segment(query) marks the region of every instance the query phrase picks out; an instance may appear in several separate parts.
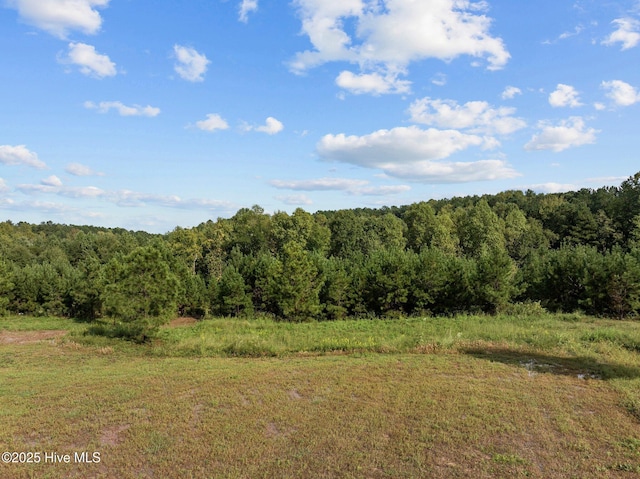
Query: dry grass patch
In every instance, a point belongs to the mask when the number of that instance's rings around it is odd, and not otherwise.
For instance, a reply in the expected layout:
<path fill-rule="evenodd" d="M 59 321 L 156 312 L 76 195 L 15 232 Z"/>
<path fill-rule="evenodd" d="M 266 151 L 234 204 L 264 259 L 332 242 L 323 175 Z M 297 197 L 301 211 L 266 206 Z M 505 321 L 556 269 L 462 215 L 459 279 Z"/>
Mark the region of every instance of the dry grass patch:
<path fill-rule="evenodd" d="M 15 344 L 19 345 L 36 343 L 42 341 L 53 341 L 62 337 L 67 334 L 67 330 L 42 330 L 40 331 L 0 331 L 0 344 Z"/>
<path fill-rule="evenodd" d="M 13 357 L 12 364 L 0 363 L 0 449 L 11 451 L 51 451 L 72 455 L 76 449 L 101 452 L 100 464 L 0 464 L 0 477 L 23 478 L 302 478 L 493 478 L 497 477 L 580 478 L 632 477 L 640 462 L 639 422 L 621 404 L 621 397 L 606 379 L 579 379 L 579 364 L 559 355 L 533 359 L 561 364 L 533 375 L 523 362 L 526 352 L 499 347 L 483 356 L 480 352 L 431 354 L 292 356 L 276 359 L 214 358 L 156 358 L 137 356 L 117 350 L 108 355 L 96 354 L 91 348 L 71 349 L 48 343 L 0 345 L 0 357 Z"/>

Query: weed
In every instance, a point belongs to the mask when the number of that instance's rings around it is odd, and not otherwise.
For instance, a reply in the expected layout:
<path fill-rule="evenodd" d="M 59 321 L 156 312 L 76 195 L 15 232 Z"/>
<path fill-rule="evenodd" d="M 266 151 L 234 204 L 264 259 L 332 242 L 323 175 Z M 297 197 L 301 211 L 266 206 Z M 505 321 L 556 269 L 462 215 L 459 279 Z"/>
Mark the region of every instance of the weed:
<path fill-rule="evenodd" d="M 526 464 L 529 462 L 515 454 L 494 454 L 492 458 L 493 461 L 500 464 L 517 465 Z"/>

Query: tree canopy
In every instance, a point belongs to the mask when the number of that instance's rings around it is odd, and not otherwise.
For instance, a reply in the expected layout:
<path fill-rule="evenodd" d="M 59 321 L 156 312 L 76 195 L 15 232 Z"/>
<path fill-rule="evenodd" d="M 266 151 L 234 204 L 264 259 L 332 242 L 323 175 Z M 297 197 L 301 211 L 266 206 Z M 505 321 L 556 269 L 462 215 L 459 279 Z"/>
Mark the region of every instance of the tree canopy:
<path fill-rule="evenodd" d="M 163 236 L 104 227 L 0 222 L 0 313 L 72 316 L 115 323 L 142 339 L 171 315 L 186 314 L 201 317 L 207 314 L 234 316 L 264 314 L 284 320 L 332 320 L 352 316 L 384 316 L 506 311 L 514 303 L 536 302 L 552 311 L 582 311 L 619 318 L 636 317 L 640 312 L 640 172 L 618 186 L 553 194 L 513 191 L 490 195 L 424 201 L 402 207 L 311 212 L 301 210 L 268 214 L 259 206 L 241 209 L 232 218 L 207 221 L 193 228 L 177 228 Z"/>

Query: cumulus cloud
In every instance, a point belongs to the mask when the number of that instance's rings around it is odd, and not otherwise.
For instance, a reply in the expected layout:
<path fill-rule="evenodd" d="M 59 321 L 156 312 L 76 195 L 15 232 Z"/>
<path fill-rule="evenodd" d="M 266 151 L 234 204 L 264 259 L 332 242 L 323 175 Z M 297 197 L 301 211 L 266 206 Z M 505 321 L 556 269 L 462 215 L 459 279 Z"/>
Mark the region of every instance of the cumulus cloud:
<path fill-rule="evenodd" d="M 80 67 L 80 71 L 85 75 L 100 78 L 115 76 L 117 73 L 116 66 L 107 55 L 104 55 L 97 52 L 94 46 L 82 43 L 72 43 L 68 44 L 68 52 L 67 56 L 60 59 L 61 63 L 76 65 Z"/>
<path fill-rule="evenodd" d="M 491 20 L 479 10 L 485 3 L 451 0 L 435 0 L 428 2 L 416 2 L 412 0 L 389 0 L 382 2 L 364 2 L 360 0 L 296 0 L 302 20 L 302 32 L 308 36 L 315 49 L 299 53 L 290 65 L 294 71 L 302 71 L 329 61 L 343 60 L 361 63 L 373 63 L 404 66 L 413 61 L 429 58 L 436 58 L 448 61 L 461 55 L 469 55 L 477 57 L 488 57 L 489 69 L 499 69 L 505 65 L 510 56 L 501 39 L 492 37 L 489 33 Z M 357 38 L 350 37 L 344 26 L 346 20 L 355 22 Z"/>
<path fill-rule="evenodd" d="M 638 20 L 631 18 L 621 18 L 613 21 L 612 24 L 616 25 L 617 29 L 606 38 L 602 43 L 608 46 L 612 46 L 618 43 L 622 44 L 621 50 L 626 50 L 637 46 L 640 42 L 640 23 Z"/>
<path fill-rule="evenodd" d="M 554 107 L 577 107 L 582 105 L 579 99 L 579 95 L 572 85 L 558 84 L 556 90 L 549 95 L 549 104 Z"/>
<path fill-rule="evenodd" d="M 204 75 L 206 72 L 210 62 L 204 54 L 198 53 L 195 49 L 188 47 L 178 45 L 174 45 L 174 54 L 177 62 L 174 66 L 174 69 L 182 79 L 192 82 L 200 82 L 204 80 Z"/>
<path fill-rule="evenodd" d="M 426 97 L 415 101 L 408 107 L 412 122 L 443 128 L 466 129 L 473 133 L 497 134 L 504 135 L 512 133 L 526 126 L 526 121 L 512 116 L 516 110 L 508 107 L 492 108 L 489 103 L 482 101 L 473 101 L 460 105 L 453 100 L 443 100 Z"/>
<path fill-rule="evenodd" d="M 369 168 L 381 169 L 387 175 L 413 181 L 436 183 L 462 182 L 514 177 L 519 175 L 502 160 L 485 160 L 473 162 L 446 162 L 440 161 L 456 153 L 473 146 L 479 147 L 496 146 L 492 140 L 475 135 L 466 134 L 456 130 L 421 129 L 415 126 L 380 130 L 364 136 L 326 135 L 321 139 L 317 146 L 318 155 L 325 160 L 342 162 Z"/>
<path fill-rule="evenodd" d="M 410 164 L 389 165 L 385 170 L 388 175 L 412 181 L 433 184 L 485 181 L 514 178 L 521 175 L 508 165 L 505 160 L 482 160 L 470 162 L 451 162 L 421 161 Z"/>
<path fill-rule="evenodd" d="M 248 19 L 248 15 L 249 13 L 257 11 L 258 7 L 258 0 L 242 0 L 239 9 L 239 20 L 242 22 L 247 23 Z"/>
<path fill-rule="evenodd" d="M 8 0 L 8 6 L 17 10 L 21 18 L 26 22 L 50 33 L 60 38 L 66 38 L 70 31 L 76 30 L 86 34 L 95 34 L 101 29 L 102 19 L 96 8 L 105 7 L 109 4 L 109 0 Z"/>
<path fill-rule="evenodd" d="M 160 108 L 149 106 L 150 105 L 144 106 L 136 105 L 128 106 L 119 101 L 104 101 L 97 104 L 90 101 L 84 103 L 85 108 L 90 109 L 94 109 L 101 113 L 106 113 L 112 109 L 116 110 L 121 116 L 137 116 L 154 117 L 160 114 Z"/>
<path fill-rule="evenodd" d="M 322 158 L 329 160 L 338 161 L 368 167 L 380 167 L 393 163 L 410 163 L 422 160 L 439 160 L 472 146 L 482 146 L 484 142 L 483 138 L 475 135 L 470 135 L 454 130 L 421 129 L 415 126 L 408 127 L 397 127 L 390 130 L 379 130 L 368 135 L 360 136 L 340 134 L 336 135 L 330 134 L 324 136 L 317 145 L 317 151 Z"/>
<path fill-rule="evenodd" d="M 362 71 L 360 75 L 343 74 L 339 81 L 359 92 L 384 93 L 408 88 L 408 82 L 390 81 L 387 75 L 405 74 L 408 65 L 412 62 L 430 58 L 450 61 L 462 55 L 486 59 L 490 70 L 503 68 L 510 57 L 501 39 L 490 35 L 491 19 L 483 13 L 487 3 L 462 0 L 434 0 L 427 2 L 419 2 L 412 0 L 383 0 L 372 2 L 360 0 L 295 0 L 302 23 L 302 33 L 308 37 L 314 48 L 296 54 L 289 64 L 291 70 L 296 73 L 302 73 L 326 62 L 345 61 L 358 64 Z M 346 25 L 353 25 L 353 33 L 347 29 Z"/>
<path fill-rule="evenodd" d="M 225 130 L 229 128 L 228 123 L 218 114 L 208 114 L 206 119 L 196 122 L 196 127 L 202 130 L 212 132 L 218 130 Z"/>
<path fill-rule="evenodd" d="M 55 176 L 56 175 L 52 175 L 48 177 L 41 180 L 41 184 L 44 185 L 57 187 L 62 186 L 62 182 L 59 177 Z"/>
<path fill-rule="evenodd" d="M 339 87 L 349 91 L 355 94 L 362 94 L 366 93 L 376 95 L 394 93 L 408 93 L 412 82 L 398 79 L 398 75 L 389 73 L 383 75 L 377 72 L 371 73 L 355 74 L 349 71 L 342 71 L 336 79 L 336 83 Z"/>
<path fill-rule="evenodd" d="M 541 128 L 541 132 L 533 136 L 531 140 L 525 145 L 525 150 L 550 150 L 556 152 L 560 152 L 572 147 L 595 143 L 598 131 L 592 128 L 586 128 L 584 120 L 580 117 L 572 117 L 568 119 L 560 121 L 558 125 L 553 125 L 546 122 L 540 122 L 538 126 Z"/>
<path fill-rule="evenodd" d="M 276 134 L 282 131 L 284 127 L 283 123 L 273 117 L 268 117 L 266 120 L 264 125 L 260 126 L 254 127 L 255 131 L 262 132 L 267 134 L 272 135 Z"/>
<path fill-rule="evenodd" d="M 640 93 L 631 85 L 625 82 L 618 80 L 613 80 L 611 81 L 605 81 L 601 83 L 601 87 L 606 91 L 606 96 L 619 106 L 629 106 L 640 101 Z"/>
<path fill-rule="evenodd" d="M 384 196 L 398 194 L 412 189 L 407 185 L 393 185 L 371 186 L 369 181 L 366 180 L 324 177 L 324 178 L 305 180 L 291 180 L 287 181 L 281 180 L 274 180 L 270 181 L 271 185 L 279 189 L 285 189 L 303 191 L 343 191 L 352 195 L 377 196 Z"/>
<path fill-rule="evenodd" d="M 9 145 L 0 145 L 0 163 L 7 165 L 24 165 L 39 169 L 45 169 L 47 168 L 46 164 L 39 159 L 37 154 L 27 149 L 25 145 L 19 145 L 15 146 Z"/>
<path fill-rule="evenodd" d="M 77 163 L 71 163 L 66 166 L 65 171 L 70 174 L 76 176 L 104 176 L 104 173 L 99 172 L 95 171 L 88 166 Z"/>
<path fill-rule="evenodd" d="M 521 95 L 522 93 L 521 89 L 513 86 L 507 86 L 503 92 L 502 91 L 501 98 L 504 99 L 512 99 L 517 95 Z"/>
<path fill-rule="evenodd" d="M 574 184 L 564 184 L 553 182 L 546 182 L 548 183 L 537 184 L 531 185 L 527 188 L 541 193 L 561 193 L 571 191 L 576 191 L 580 188 Z"/>

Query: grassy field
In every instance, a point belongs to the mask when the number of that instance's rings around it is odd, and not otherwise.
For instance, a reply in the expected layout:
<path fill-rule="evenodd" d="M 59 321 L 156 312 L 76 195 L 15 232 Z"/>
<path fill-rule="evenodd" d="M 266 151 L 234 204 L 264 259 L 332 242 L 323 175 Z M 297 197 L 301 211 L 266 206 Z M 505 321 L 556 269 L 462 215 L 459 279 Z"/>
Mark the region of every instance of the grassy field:
<path fill-rule="evenodd" d="M 628 478 L 640 476 L 640 323 L 603 320 L 576 315 L 476 316 L 290 324 L 263 320 L 210 319 L 196 323 L 184 320 L 162 330 L 158 340 L 143 346 L 84 333 L 89 325 L 57 318 L 0 317 L 0 452 L 39 453 L 39 464 L 0 463 L 1 478 L 496 478 Z"/>

